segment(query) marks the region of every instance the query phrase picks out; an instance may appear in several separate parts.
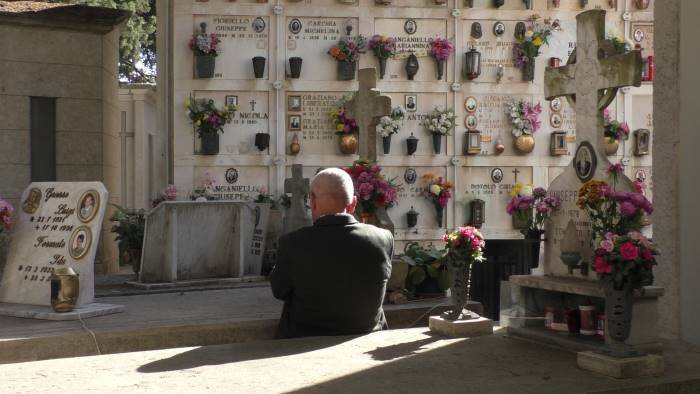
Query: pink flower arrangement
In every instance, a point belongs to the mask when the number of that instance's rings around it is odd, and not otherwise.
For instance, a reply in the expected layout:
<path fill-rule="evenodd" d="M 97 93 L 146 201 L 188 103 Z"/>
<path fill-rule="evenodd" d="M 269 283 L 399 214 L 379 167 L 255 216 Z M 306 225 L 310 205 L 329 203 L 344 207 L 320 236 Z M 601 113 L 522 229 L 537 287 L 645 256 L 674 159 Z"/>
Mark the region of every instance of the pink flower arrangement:
<path fill-rule="evenodd" d="M 383 208 L 387 209 L 393 207 L 398 202 L 398 195 L 397 186 L 392 182 L 395 180 L 387 180 L 381 173 L 381 167 L 375 163 L 371 163 L 366 161 L 358 160 L 350 167 L 344 169 L 353 180 L 354 192 L 358 200 L 358 213 L 373 213 L 379 208 Z"/>
<path fill-rule="evenodd" d="M 194 52 L 196 56 L 207 56 L 205 55 L 217 56 L 218 45 L 221 41 L 218 37 L 217 33 L 206 34 L 206 23 L 200 24 L 201 30 L 199 33 L 194 34 L 189 43 L 189 48 Z"/>
<path fill-rule="evenodd" d="M 446 181 L 441 177 L 435 177 L 431 174 L 427 174 L 422 177 L 426 183 L 426 188 L 421 194 L 426 198 L 432 201 L 436 206 L 445 207 L 452 196 L 450 189 L 451 190 L 453 186 L 451 182 Z"/>
<path fill-rule="evenodd" d="M 649 240 L 637 231 L 632 231 L 624 235 L 619 235 L 608 232 L 597 244 L 593 266 L 594 270 L 602 280 L 612 282 L 616 288 L 621 288 L 625 282 L 629 282 L 634 289 L 653 283 L 653 274 L 652 267 L 657 264 L 655 256 L 659 254 Z"/>
<path fill-rule="evenodd" d="M 396 38 L 383 35 L 375 34 L 370 39 L 368 43 L 368 48 L 373 51 L 377 58 L 388 58 L 392 56 L 396 53 Z"/>
<path fill-rule="evenodd" d="M 513 126 L 512 133 L 514 137 L 519 137 L 524 134 L 529 135 L 533 134 L 539 130 L 541 126 L 541 122 L 538 118 L 542 112 L 542 107 L 540 103 L 535 104 L 524 100 L 513 100 L 506 104 L 506 112 L 508 115 Z"/>
<path fill-rule="evenodd" d="M 177 187 L 172 184 L 168 184 L 165 188 L 161 190 L 158 196 L 152 202 L 151 206 L 154 208 L 158 206 L 161 202 L 166 201 L 173 201 L 177 200 Z"/>
<path fill-rule="evenodd" d="M 12 216 L 14 209 L 12 205 L 7 201 L 1 198 L 0 199 L 0 233 L 6 230 L 10 230 L 13 223 Z"/>
<path fill-rule="evenodd" d="M 630 130 L 629 125 L 625 122 L 620 122 L 616 120 L 611 119 L 610 111 L 606 108 L 604 111 L 604 134 L 609 140 L 614 141 L 626 140 L 629 138 Z"/>
<path fill-rule="evenodd" d="M 454 45 L 446 38 L 435 38 L 430 41 L 431 53 L 430 51 L 432 57 L 439 61 L 444 61 L 448 59 L 450 55 L 450 53 L 454 52 Z"/>
<path fill-rule="evenodd" d="M 485 240 L 479 230 L 470 226 L 465 227 L 460 227 L 450 233 L 443 236 L 443 240 L 445 243 L 445 249 L 446 253 L 442 260 L 450 269 L 456 269 L 468 266 L 475 262 L 480 262 L 484 261 L 483 252 L 485 245 Z"/>

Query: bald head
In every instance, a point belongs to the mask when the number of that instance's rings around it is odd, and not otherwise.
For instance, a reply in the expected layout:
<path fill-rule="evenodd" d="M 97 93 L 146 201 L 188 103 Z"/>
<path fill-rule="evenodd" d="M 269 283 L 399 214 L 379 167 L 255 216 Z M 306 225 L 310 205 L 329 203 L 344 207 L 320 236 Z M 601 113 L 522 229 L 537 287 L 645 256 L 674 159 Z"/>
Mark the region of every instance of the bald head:
<path fill-rule="evenodd" d="M 329 168 L 320 172 L 312 179 L 310 184 L 312 216 L 314 221 L 324 215 L 342 213 L 353 213 L 355 208 L 356 200 L 354 196 L 354 191 L 352 179 L 346 171 L 338 168 Z"/>

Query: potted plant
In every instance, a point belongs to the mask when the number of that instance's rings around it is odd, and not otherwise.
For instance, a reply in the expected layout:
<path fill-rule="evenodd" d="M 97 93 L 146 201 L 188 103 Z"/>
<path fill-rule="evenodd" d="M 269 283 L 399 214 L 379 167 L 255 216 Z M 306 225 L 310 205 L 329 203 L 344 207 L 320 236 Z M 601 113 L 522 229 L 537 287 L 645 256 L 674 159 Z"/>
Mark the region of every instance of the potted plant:
<path fill-rule="evenodd" d="M 420 123 L 433 135 L 433 145 L 435 154 L 439 154 L 441 150 L 441 146 L 442 136 L 451 135 L 451 131 L 455 126 L 456 117 L 452 109 L 442 109 L 439 107 L 435 107 L 431 112 L 427 114 L 425 119 Z"/>
<path fill-rule="evenodd" d="M 371 163 L 363 160 L 359 160 L 354 162 L 352 166 L 344 169 L 353 180 L 354 192 L 358 202 L 357 209 L 358 215 L 363 223 L 372 223 L 371 219 L 378 208 L 387 209 L 392 207 L 397 203 L 398 197 L 398 188 L 394 183 L 395 179 L 387 180 L 381 172 L 381 167 L 375 163 Z"/>
<path fill-rule="evenodd" d="M 212 78 L 214 74 L 215 64 L 215 59 L 217 55 L 217 50 L 220 40 L 216 33 L 206 34 L 206 23 L 202 22 L 200 25 L 200 32 L 194 34 L 189 43 L 190 49 L 194 52 L 195 60 L 195 68 L 197 78 Z"/>
<path fill-rule="evenodd" d="M 522 153 L 529 153 L 533 151 L 535 144 L 533 134 L 538 131 L 541 126 L 541 122 L 539 120 L 539 116 L 542 111 L 542 107 L 540 103 L 534 104 L 530 102 L 522 100 L 512 100 L 506 104 L 506 110 L 513 128 L 512 133 L 515 138 L 515 148 Z"/>
<path fill-rule="evenodd" d="M 430 52 L 431 56 L 435 59 L 436 63 L 437 71 L 437 79 L 441 80 L 443 76 L 445 63 L 449 57 L 450 53 L 454 51 L 454 47 L 452 43 L 446 38 L 442 39 L 441 38 L 431 39 L 430 44 L 431 50 Z"/>
<path fill-rule="evenodd" d="M 201 154 L 206 155 L 213 155 L 218 154 L 219 148 L 219 132 L 223 132 L 223 126 L 231 121 L 234 115 L 234 112 L 238 110 L 238 105 L 224 105 L 223 109 L 219 109 L 214 105 L 214 101 L 210 99 L 195 99 L 191 97 L 185 101 L 185 108 L 198 136 L 201 140 Z"/>
<path fill-rule="evenodd" d="M 533 81 L 535 70 L 535 58 L 539 56 L 540 47 L 545 44 L 549 46 L 548 39 L 555 31 L 561 30 L 559 20 L 554 20 L 546 19 L 543 26 L 536 23 L 540 16 L 534 15 L 527 19 L 530 26 L 523 36 L 517 38 L 517 42 L 513 47 L 513 54 L 515 61 L 515 65 L 522 70 L 523 78 L 524 81 Z"/>
<path fill-rule="evenodd" d="M 356 67 L 360 54 L 366 52 L 367 44 L 367 40 L 364 36 L 360 35 L 356 37 L 345 36 L 341 38 L 337 44 L 328 50 L 328 54 L 334 58 L 337 62 L 338 68 L 338 80 L 344 81 L 353 80 L 355 77 Z"/>
<path fill-rule="evenodd" d="M 389 116 L 382 116 L 376 127 L 377 135 L 382 138 L 384 154 L 389 154 L 391 143 L 391 136 L 399 131 L 402 125 L 405 114 L 403 107 L 394 107 Z"/>
<path fill-rule="evenodd" d="M 13 221 L 12 217 L 14 210 L 13 206 L 9 202 L 4 199 L 0 198 L 0 272 L 5 263 L 5 260 L 8 248 L 9 241 L 9 237 L 6 236 L 5 231 L 9 231 L 13 225 Z"/>
<path fill-rule="evenodd" d="M 524 236 L 524 258 L 526 263 L 529 268 L 536 268 L 539 257 L 540 244 L 544 231 L 544 224 L 546 219 L 551 215 L 552 211 L 561 205 L 559 197 L 554 195 L 548 195 L 546 189 L 539 187 L 533 189 L 532 185 L 524 185 L 518 182 L 511 191 L 511 199 L 506 208 L 507 213 L 512 216 L 514 227 L 518 229 Z"/>
<path fill-rule="evenodd" d="M 338 110 L 334 111 L 330 114 L 331 119 L 335 127 L 336 134 L 340 136 L 339 145 L 340 149 L 343 154 L 355 154 L 357 149 L 358 143 L 357 135 L 358 131 L 358 127 L 355 119 L 348 117 L 344 107 L 340 107 Z"/>
<path fill-rule="evenodd" d="M 436 216 L 438 227 L 442 227 L 444 218 L 444 209 L 447 205 L 452 195 L 450 190 L 452 189 L 452 183 L 444 180 L 442 177 L 436 177 L 431 174 L 426 174 L 422 177 L 425 183 L 425 187 L 421 195 L 432 202 L 436 209 Z"/>
<path fill-rule="evenodd" d="M 380 79 L 383 79 L 386 71 L 386 65 L 387 59 L 395 55 L 396 51 L 396 42 L 395 38 L 383 35 L 375 34 L 370 39 L 368 43 L 369 50 L 372 50 L 375 56 L 379 60 L 380 70 Z"/>
<path fill-rule="evenodd" d="M 115 204 L 111 204 L 117 209 L 110 219 L 110 221 L 115 223 L 110 230 L 113 233 L 117 234 L 115 239 L 118 243 L 120 262 L 122 265 L 130 264 L 137 278 L 140 271 L 141 257 L 142 252 L 145 227 L 145 209 L 128 209 Z"/>
<path fill-rule="evenodd" d="M 606 138 L 605 152 L 607 156 L 611 156 L 617 153 L 619 146 L 619 141 L 624 140 L 628 140 L 630 132 L 630 128 L 626 122 L 620 122 L 617 120 L 611 120 L 610 111 L 606 108 L 604 111 L 604 134 Z"/>
<path fill-rule="evenodd" d="M 484 261 L 483 252 L 485 245 L 485 241 L 483 236 L 478 229 L 470 226 L 466 227 L 460 227 L 452 232 L 443 236 L 443 240 L 445 243 L 445 254 L 441 259 L 450 272 L 450 283 L 451 295 L 453 306 L 452 310 L 443 316 L 450 320 L 458 320 L 465 317 L 463 312 L 469 299 L 470 276 L 471 264 Z M 470 317 L 473 316 L 473 312 L 469 312 Z"/>
<path fill-rule="evenodd" d="M 404 254 L 399 258 L 410 266 L 407 278 L 406 287 L 414 296 L 422 297 L 440 297 L 444 296 L 444 292 L 449 288 L 449 273 L 445 264 L 441 261 L 444 251 L 437 250 L 434 246 L 422 247 L 417 243 L 413 242 L 406 244 Z"/>

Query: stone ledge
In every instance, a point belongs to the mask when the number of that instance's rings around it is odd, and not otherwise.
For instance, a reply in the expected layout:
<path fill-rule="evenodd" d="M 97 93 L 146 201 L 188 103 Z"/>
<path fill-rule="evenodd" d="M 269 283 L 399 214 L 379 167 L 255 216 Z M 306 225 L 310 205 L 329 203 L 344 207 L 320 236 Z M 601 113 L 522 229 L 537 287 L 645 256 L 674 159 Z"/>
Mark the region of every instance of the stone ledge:
<path fill-rule="evenodd" d="M 60 313 L 55 312 L 50 306 L 46 306 L 6 303 L 0 303 L 0 316 L 6 316 L 44 320 L 61 321 L 76 320 L 124 312 L 124 306 L 120 305 L 93 303 L 76 308 L 70 312 Z"/>
<path fill-rule="evenodd" d="M 263 276 L 248 276 L 240 278 L 216 278 L 200 279 L 184 280 L 172 282 L 162 282 L 148 283 L 133 281 L 126 281 L 127 285 L 138 289 L 147 290 L 170 289 L 185 288 L 201 286 L 210 286 L 215 285 L 222 286 L 226 286 L 243 283 L 263 282 L 267 281 L 267 278 Z"/>
<path fill-rule="evenodd" d="M 445 319 L 440 316 L 431 316 L 429 320 L 429 327 L 432 332 L 451 337 L 470 337 L 488 335 L 493 335 L 493 321 L 484 317 L 480 317 L 476 319 L 466 320 L 461 320 L 453 321 Z"/>
<path fill-rule="evenodd" d="M 511 284 L 522 287 L 535 288 L 552 291 L 602 298 L 604 297 L 604 290 L 599 281 L 576 278 L 557 277 L 551 276 L 521 275 L 512 275 L 509 279 Z M 663 296 L 665 288 L 657 286 L 644 286 L 641 291 L 636 291 L 634 295 L 637 298 L 657 298 Z"/>
<path fill-rule="evenodd" d="M 650 355 L 626 358 L 616 358 L 589 351 L 577 353 L 577 364 L 579 368 L 598 373 L 618 379 L 634 378 L 639 377 L 655 377 L 664 375 L 664 360 L 662 356 L 656 355 Z"/>

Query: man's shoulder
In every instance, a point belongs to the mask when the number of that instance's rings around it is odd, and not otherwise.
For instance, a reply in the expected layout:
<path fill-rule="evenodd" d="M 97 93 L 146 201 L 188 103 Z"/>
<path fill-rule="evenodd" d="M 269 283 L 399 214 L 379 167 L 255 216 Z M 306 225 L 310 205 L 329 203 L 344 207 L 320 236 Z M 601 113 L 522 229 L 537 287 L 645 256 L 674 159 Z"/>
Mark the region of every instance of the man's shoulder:
<path fill-rule="evenodd" d="M 393 243 L 394 237 L 393 239 L 393 235 L 390 231 L 378 227 L 373 225 L 365 224 L 361 223 L 357 223 L 356 225 L 364 235 L 370 238 L 380 239 L 384 240 L 389 243 Z"/>

